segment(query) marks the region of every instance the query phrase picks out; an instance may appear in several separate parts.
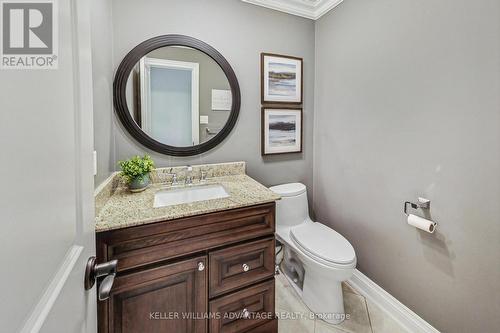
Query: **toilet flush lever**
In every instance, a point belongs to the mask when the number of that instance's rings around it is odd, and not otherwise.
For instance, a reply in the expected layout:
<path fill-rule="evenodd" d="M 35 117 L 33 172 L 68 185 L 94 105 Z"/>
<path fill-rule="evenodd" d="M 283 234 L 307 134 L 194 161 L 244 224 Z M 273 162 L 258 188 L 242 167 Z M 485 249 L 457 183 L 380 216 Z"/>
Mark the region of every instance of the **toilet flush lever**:
<path fill-rule="evenodd" d="M 109 298 L 112 287 L 116 276 L 117 270 L 117 265 L 118 261 L 114 260 L 100 264 L 96 264 L 96 258 L 91 256 L 88 260 L 86 267 L 84 285 L 86 291 L 92 288 L 97 278 L 105 276 L 105 277 L 101 282 L 98 291 L 98 297 L 99 301 L 103 301 Z"/>

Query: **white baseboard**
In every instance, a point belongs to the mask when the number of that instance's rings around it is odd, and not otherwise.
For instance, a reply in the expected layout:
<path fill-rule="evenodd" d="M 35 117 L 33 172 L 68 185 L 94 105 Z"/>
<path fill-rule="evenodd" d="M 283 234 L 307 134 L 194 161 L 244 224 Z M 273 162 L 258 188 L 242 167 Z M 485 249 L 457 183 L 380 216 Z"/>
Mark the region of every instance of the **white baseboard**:
<path fill-rule="evenodd" d="M 391 295 L 362 273 L 356 269 L 353 276 L 347 282 L 357 291 L 363 296 L 377 305 L 402 326 L 406 328 L 409 332 L 416 333 L 440 333 L 439 331 Z"/>

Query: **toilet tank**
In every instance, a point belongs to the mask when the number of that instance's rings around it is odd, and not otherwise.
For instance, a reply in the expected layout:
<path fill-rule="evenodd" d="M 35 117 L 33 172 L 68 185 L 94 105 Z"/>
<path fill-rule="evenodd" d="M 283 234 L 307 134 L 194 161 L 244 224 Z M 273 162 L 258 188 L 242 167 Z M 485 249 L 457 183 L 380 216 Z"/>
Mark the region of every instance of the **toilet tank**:
<path fill-rule="evenodd" d="M 276 224 L 278 227 L 291 226 L 297 225 L 305 221 L 309 217 L 308 208 L 307 191 L 305 185 L 300 183 L 291 183 L 289 184 L 284 184 L 271 187 L 269 189 L 280 195 L 281 199 L 276 202 Z"/>

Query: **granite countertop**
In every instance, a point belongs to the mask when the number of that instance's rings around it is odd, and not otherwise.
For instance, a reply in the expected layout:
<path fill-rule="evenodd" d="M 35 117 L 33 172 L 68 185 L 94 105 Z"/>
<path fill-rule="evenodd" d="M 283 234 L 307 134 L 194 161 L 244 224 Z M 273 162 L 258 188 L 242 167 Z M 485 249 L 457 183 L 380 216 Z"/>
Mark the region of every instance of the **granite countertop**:
<path fill-rule="evenodd" d="M 180 186 L 172 187 L 168 185 L 154 183 L 145 191 L 138 193 L 132 193 L 123 187 L 117 188 L 101 206 L 96 216 L 96 232 L 100 232 L 157 222 L 237 208 L 276 201 L 280 199 L 279 195 L 275 194 L 264 186 L 245 174 L 238 174 L 211 178 L 202 183 L 194 181 L 192 186 L 215 184 L 221 184 L 226 190 L 230 197 L 156 208 L 153 207 L 155 193 L 160 190 L 171 188 L 179 188 Z"/>

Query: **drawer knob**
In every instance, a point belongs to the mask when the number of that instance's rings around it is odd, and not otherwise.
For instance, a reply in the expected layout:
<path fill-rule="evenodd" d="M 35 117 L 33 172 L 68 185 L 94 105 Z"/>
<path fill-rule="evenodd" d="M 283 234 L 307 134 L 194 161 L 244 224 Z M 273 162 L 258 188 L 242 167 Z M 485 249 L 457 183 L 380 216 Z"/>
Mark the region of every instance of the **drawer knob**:
<path fill-rule="evenodd" d="M 205 266 L 203 262 L 199 262 L 198 265 L 198 269 L 199 271 L 203 271 L 205 268 Z"/>
<path fill-rule="evenodd" d="M 245 264 L 243 264 L 242 267 L 244 272 L 245 272 L 249 271 L 250 267 L 249 265 Z"/>
<path fill-rule="evenodd" d="M 243 318 L 248 319 L 250 316 L 250 311 L 249 313 L 248 309 L 244 308 L 242 311 Z"/>

